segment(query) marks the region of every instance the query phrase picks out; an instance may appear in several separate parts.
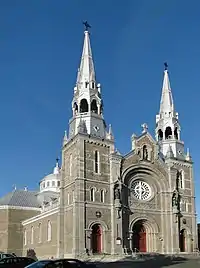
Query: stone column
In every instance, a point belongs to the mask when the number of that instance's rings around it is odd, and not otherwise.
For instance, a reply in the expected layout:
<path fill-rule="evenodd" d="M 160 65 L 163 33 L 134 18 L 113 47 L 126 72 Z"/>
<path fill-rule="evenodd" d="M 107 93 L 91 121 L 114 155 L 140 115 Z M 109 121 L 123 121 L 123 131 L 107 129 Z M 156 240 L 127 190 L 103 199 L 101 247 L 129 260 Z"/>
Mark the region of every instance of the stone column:
<path fill-rule="evenodd" d="M 122 239 L 123 241 L 122 232 L 122 212 L 120 219 L 118 216 L 118 208 L 114 205 L 116 205 L 115 201 L 114 190 L 115 182 L 119 180 L 120 178 L 120 172 L 121 162 L 122 156 L 118 154 L 114 153 L 113 152 L 110 156 L 110 194 L 111 214 L 111 254 L 121 254 L 122 252 Z M 121 244 L 117 246 L 117 238 L 121 238 Z"/>

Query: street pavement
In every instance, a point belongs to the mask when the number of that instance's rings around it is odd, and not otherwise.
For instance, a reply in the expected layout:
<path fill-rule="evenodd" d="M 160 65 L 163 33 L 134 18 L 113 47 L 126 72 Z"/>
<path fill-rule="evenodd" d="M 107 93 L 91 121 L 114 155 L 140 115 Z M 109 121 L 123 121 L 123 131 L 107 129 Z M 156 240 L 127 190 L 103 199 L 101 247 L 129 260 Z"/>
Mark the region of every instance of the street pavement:
<path fill-rule="evenodd" d="M 182 257 L 175 258 L 173 259 L 169 257 L 156 257 L 151 259 L 147 259 L 131 260 L 126 260 L 114 262 L 105 263 L 101 262 L 102 263 L 96 263 L 97 267 L 98 268 L 124 268 L 122 267 L 129 268 L 162 268 L 166 267 L 171 268 L 171 267 L 176 268 L 200 268 L 200 258 L 195 258 L 187 259 Z"/>

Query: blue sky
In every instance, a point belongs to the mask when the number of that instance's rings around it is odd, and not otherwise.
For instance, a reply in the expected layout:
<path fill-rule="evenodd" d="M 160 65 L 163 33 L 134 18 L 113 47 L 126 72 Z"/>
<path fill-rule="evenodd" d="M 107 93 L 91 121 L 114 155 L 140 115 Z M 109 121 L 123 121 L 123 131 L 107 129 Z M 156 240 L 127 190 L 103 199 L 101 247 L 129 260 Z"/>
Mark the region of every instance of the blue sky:
<path fill-rule="evenodd" d="M 131 146 L 130 137 L 132 133 L 141 134 L 141 123 L 148 122 L 150 132 L 154 135 L 155 117 L 159 107 L 163 74 L 163 62 L 167 61 L 169 65 L 170 78 L 176 108 L 179 113 L 182 130 L 182 138 L 185 142 L 185 146 L 190 148 L 195 165 L 195 171 L 197 202 L 197 207 L 200 200 L 199 179 L 199 139 L 198 134 L 200 130 L 199 121 L 200 105 L 199 107 L 200 87 L 199 72 L 200 46 L 199 29 L 200 19 L 199 14 L 200 4 L 198 0 L 185 1 L 177 0 L 162 1 L 158 0 L 128 0 L 124 1 L 106 0 L 97 1 L 91 0 L 59 0 L 55 1 L 51 0 L 1 0 L 0 5 L 0 152 L 1 181 L 0 196 L 12 190 L 12 185 L 16 184 L 18 189 L 27 186 L 31 189 L 36 188 L 40 179 L 52 170 L 56 158 L 60 153 L 63 134 L 68 125 L 68 121 L 71 116 L 71 102 L 83 41 L 83 31 L 82 20 L 87 19 L 92 26 L 91 33 L 91 40 L 96 71 L 98 80 L 101 84 L 105 107 L 104 111 L 106 122 L 112 124 L 117 147 L 122 153 L 128 152 Z"/>

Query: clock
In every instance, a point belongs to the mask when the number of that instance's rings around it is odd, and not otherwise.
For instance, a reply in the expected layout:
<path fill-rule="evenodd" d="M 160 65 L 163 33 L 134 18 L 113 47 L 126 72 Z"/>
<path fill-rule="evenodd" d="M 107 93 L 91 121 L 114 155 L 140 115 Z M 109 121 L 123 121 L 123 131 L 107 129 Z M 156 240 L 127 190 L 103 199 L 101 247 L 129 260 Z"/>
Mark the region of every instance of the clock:
<path fill-rule="evenodd" d="M 98 132 L 100 129 L 98 125 L 96 125 L 92 128 L 96 131 L 94 132 Z"/>

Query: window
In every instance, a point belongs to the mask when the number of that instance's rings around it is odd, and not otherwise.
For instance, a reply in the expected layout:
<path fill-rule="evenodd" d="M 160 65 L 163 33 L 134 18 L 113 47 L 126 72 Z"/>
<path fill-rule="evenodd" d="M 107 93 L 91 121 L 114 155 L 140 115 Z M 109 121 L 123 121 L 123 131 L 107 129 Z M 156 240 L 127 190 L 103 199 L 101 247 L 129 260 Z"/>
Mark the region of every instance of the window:
<path fill-rule="evenodd" d="M 69 174 L 71 177 L 72 173 L 72 154 L 70 154 L 69 161 Z"/>
<path fill-rule="evenodd" d="M 180 171 L 179 182 L 179 187 L 182 189 L 184 189 L 184 171 L 182 170 Z"/>
<path fill-rule="evenodd" d="M 47 226 L 47 241 L 51 241 L 52 231 L 52 226 L 50 221 L 48 221 Z"/>
<path fill-rule="evenodd" d="M 32 225 L 31 230 L 31 244 L 35 243 L 34 242 L 34 229 Z"/>
<path fill-rule="evenodd" d="M 47 185 L 48 188 L 50 186 L 50 182 L 48 180 Z"/>
<path fill-rule="evenodd" d="M 52 185 L 54 188 L 55 184 L 55 181 L 52 181 Z"/>
<path fill-rule="evenodd" d="M 100 192 L 100 202 L 104 203 L 105 201 L 105 192 L 106 191 L 102 190 Z"/>
<path fill-rule="evenodd" d="M 42 227 L 41 224 L 42 223 L 39 223 L 38 228 L 38 242 L 41 243 L 42 239 L 42 228 L 40 227 Z"/>
<path fill-rule="evenodd" d="M 24 233 L 24 245 L 27 245 L 27 232 L 25 228 Z"/>
<path fill-rule="evenodd" d="M 97 151 L 95 151 L 95 156 L 94 169 L 95 173 L 99 173 L 99 152 Z"/>
<path fill-rule="evenodd" d="M 93 203 L 95 200 L 95 189 L 93 188 L 91 188 L 90 193 L 90 199 Z"/>
<path fill-rule="evenodd" d="M 57 184 L 58 187 L 60 187 L 60 181 L 58 181 Z"/>

